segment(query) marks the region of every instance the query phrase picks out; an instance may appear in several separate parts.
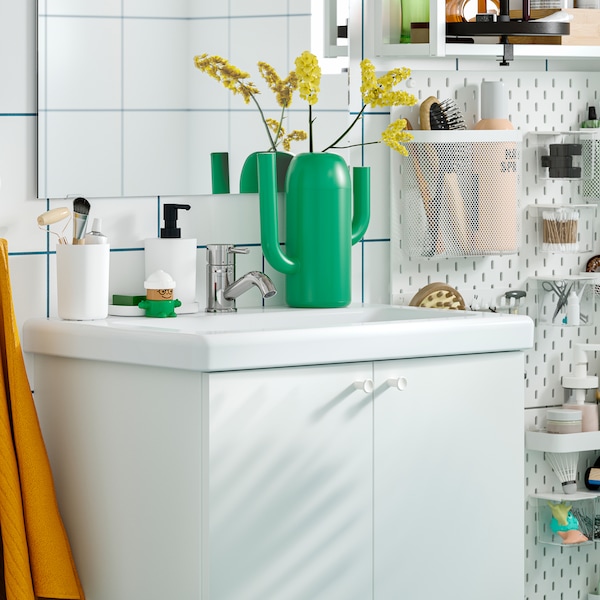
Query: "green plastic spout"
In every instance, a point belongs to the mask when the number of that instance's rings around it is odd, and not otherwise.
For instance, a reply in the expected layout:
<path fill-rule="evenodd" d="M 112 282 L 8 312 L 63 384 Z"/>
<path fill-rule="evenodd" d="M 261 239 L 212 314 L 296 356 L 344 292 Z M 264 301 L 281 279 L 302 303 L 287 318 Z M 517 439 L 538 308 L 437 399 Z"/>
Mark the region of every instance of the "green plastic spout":
<path fill-rule="evenodd" d="M 370 219 L 370 167 L 353 167 L 353 206 L 352 229 L 352 245 L 356 244 L 363 237 L 367 230 Z"/>
<path fill-rule="evenodd" d="M 259 194 L 260 210 L 261 244 L 266 259 L 275 270 L 285 274 L 292 274 L 296 268 L 296 264 L 292 261 L 282 252 L 278 233 L 279 227 L 277 187 L 276 157 L 273 152 L 258 154 Z"/>

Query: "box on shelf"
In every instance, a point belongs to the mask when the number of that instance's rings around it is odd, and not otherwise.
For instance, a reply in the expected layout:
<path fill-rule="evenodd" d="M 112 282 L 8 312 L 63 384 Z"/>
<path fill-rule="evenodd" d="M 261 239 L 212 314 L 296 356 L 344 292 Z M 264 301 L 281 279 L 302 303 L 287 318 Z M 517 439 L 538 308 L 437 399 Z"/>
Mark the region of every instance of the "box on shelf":
<path fill-rule="evenodd" d="M 595 46 L 600 45 L 600 10 L 596 9 L 574 8 L 568 8 L 562 9 L 554 8 L 552 9 L 535 9 L 531 10 L 531 19 L 541 18 L 562 10 L 567 12 L 574 17 L 570 22 L 570 34 L 563 36 L 509 36 L 508 41 L 513 44 L 542 44 L 572 46 Z M 511 18 L 517 19 L 522 17 L 522 10 L 511 10 L 510 13 Z"/>
<path fill-rule="evenodd" d="M 412 22 L 410 31 L 411 44 L 425 43 L 429 43 L 429 22 Z"/>

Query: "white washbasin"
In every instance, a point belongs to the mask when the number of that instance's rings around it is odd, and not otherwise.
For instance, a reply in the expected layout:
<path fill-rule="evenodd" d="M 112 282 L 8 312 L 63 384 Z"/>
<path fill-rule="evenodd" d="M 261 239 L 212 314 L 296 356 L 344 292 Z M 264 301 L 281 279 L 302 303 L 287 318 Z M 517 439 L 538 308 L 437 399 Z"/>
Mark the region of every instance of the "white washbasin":
<path fill-rule="evenodd" d="M 474 316 L 474 313 L 465 311 L 450 311 L 438 309 L 428 310 L 406 306 L 368 305 L 356 305 L 339 309 L 294 309 L 288 308 L 242 309 L 233 313 L 211 313 L 201 312 L 191 315 L 180 315 L 175 318 L 150 319 L 146 318 L 119 318 L 115 324 L 127 327 L 159 328 L 190 333 L 215 333 L 219 332 L 281 330 L 349 326 L 356 326 L 381 322 L 393 322 L 409 320 L 461 318 Z"/>
<path fill-rule="evenodd" d="M 26 352 L 202 371 L 214 371 L 310 364 L 319 364 L 518 350 L 530 347 L 533 342 L 533 322 L 529 317 L 523 316 L 385 305 L 353 305 L 340 309 L 292 309 L 288 308 L 242 309 L 236 313 L 216 314 L 203 312 L 171 318 L 122 317 L 112 316 L 104 320 L 75 322 L 56 319 L 30 319 L 24 324 L 23 347 Z"/>

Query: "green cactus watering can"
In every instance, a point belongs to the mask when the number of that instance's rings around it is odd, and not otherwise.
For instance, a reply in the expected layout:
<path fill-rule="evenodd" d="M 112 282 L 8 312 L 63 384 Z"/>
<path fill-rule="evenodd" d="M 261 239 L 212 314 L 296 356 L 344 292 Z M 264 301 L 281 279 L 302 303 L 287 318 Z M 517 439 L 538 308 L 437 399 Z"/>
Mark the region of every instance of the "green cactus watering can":
<path fill-rule="evenodd" d="M 263 153 L 258 156 L 261 238 L 263 253 L 271 266 L 286 275 L 286 302 L 290 307 L 311 308 L 335 308 L 347 306 L 351 301 L 351 249 L 366 233 L 370 216 L 370 169 L 366 167 L 353 167 L 352 183 L 348 166 L 339 155 L 324 153 L 303 153 L 294 157 L 287 172 L 285 206 L 285 253 L 281 246 L 278 234 L 278 217 L 275 157 L 273 153 Z"/>

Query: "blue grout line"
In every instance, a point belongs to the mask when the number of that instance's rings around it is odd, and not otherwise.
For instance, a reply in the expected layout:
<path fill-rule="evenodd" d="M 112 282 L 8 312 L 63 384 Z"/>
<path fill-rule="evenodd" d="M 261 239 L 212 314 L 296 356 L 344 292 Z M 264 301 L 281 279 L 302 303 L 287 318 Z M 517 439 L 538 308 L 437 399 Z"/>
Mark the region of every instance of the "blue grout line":
<path fill-rule="evenodd" d="M 38 116 L 37 113 L 33 112 L 35 113 L 0 113 L 0 117 L 34 117 Z"/>

